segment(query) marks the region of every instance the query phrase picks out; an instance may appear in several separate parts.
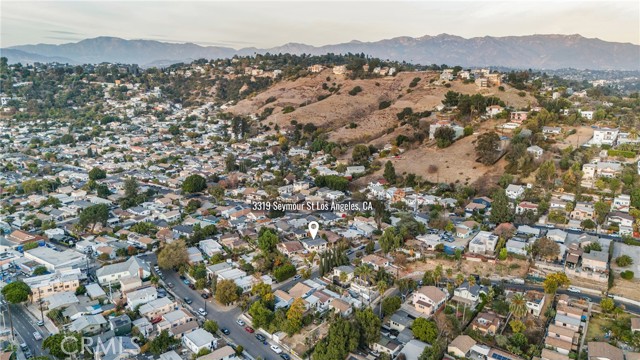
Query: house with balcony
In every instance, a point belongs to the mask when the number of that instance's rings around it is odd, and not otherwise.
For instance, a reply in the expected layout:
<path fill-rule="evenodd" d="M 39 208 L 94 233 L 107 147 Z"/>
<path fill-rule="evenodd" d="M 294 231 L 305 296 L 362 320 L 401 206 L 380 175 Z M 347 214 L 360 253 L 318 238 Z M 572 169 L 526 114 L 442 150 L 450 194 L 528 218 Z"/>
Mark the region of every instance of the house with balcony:
<path fill-rule="evenodd" d="M 476 254 L 485 255 L 493 255 L 499 238 L 498 236 L 487 231 L 479 231 L 469 244 L 469 252 Z"/>
<path fill-rule="evenodd" d="M 442 290 L 434 286 L 423 286 L 415 291 L 413 294 L 412 302 L 416 311 L 417 311 L 428 316 L 435 314 L 445 303 L 448 297 Z"/>
<path fill-rule="evenodd" d="M 496 334 L 501 325 L 501 321 L 497 314 L 490 312 L 480 312 L 476 317 L 471 324 L 473 330 L 478 331 L 484 335 L 492 335 Z"/>

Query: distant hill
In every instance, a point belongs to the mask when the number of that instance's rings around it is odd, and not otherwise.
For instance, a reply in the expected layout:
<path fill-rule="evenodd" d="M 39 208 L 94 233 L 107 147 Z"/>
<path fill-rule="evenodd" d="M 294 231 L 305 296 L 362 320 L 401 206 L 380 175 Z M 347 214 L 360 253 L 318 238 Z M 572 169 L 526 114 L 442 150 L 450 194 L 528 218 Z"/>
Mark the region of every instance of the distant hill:
<path fill-rule="evenodd" d="M 362 53 L 383 59 L 403 61 L 419 64 L 443 64 L 469 66 L 499 66 L 513 68 L 555 69 L 567 68 L 603 70 L 640 70 L 640 46 L 628 43 L 618 43 L 588 38 L 578 35 L 539 35 L 496 37 L 487 36 L 468 39 L 448 34 L 441 34 L 436 36 L 410 37 L 400 37 L 372 42 L 353 41 L 346 43 L 316 47 L 297 43 L 290 43 L 269 49 L 247 48 L 237 50 L 232 48 L 211 46 L 205 47 L 190 43 L 178 44 L 146 40 L 127 40 L 111 37 L 101 37 L 60 45 L 22 45 L 0 50 L 1 56 L 6 56 L 13 62 L 21 57 L 13 51 L 18 50 L 30 54 L 33 58 L 40 57 L 68 58 L 70 63 L 90 63 L 109 62 L 134 63 L 144 66 L 164 65 L 177 62 L 186 62 L 201 58 L 213 59 L 231 57 L 235 55 L 252 55 L 256 53 L 285 53 L 300 54 L 304 53 L 316 55 L 330 53 Z"/>
<path fill-rule="evenodd" d="M 32 63 L 36 62 L 47 63 L 55 62 L 62 63 L 75 63 L 75 61 L 65 57 L 56 57 L 40 55 L 27 52 L 15 49 L 10 49 L 6 48 L 0 50 L 0 56 L 7 57 L 10 63 Z"/>

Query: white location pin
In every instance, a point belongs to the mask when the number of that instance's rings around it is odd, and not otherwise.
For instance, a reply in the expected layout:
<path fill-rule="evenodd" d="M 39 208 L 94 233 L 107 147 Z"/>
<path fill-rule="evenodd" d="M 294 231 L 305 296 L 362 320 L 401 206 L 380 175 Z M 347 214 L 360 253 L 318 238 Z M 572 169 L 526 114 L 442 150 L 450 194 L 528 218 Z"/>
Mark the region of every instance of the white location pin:
<path fill-rule="evenodd" d="M 314 240 L 317 235 L 319 227 L 319 225 L 317 222 L 313 221 L 311 222 L 309 222 L 308 227 L 309 233 L 310 233 L 312 238 L 313 238 Z"/>

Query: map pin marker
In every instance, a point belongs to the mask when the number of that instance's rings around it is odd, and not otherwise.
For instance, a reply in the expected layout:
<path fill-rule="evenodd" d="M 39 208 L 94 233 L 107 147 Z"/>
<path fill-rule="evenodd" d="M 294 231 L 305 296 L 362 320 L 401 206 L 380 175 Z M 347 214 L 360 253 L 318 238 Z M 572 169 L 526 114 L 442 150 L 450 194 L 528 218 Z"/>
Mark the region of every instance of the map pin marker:
<path fill-rule="evenodd" d="M 313 221 L 311 222 L 309 222 L 308 227 L 309 233 L 310 233 L 312 238 L 313 238 L 314 240 L 317 235 L 319 227 L 319 225 L 317 222 Z"/>

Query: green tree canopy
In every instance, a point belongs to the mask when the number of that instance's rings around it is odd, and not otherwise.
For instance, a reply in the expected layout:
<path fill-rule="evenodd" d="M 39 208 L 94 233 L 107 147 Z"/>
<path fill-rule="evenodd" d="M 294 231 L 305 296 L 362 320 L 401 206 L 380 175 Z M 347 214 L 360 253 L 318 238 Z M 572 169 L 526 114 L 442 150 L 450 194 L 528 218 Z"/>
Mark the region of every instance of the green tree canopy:
<path fill-rule="evenodd" d="M 186 193 L 196 193 L 204 191 L 207 188 L 206 179 L 200 175 L 194 174 L 187 177 L 182 184 L 182 191 Z"/>
<path fill-rule="evenodd" d="M 435 323 L 431 320 L 424 318 L 420 317 L 413 321 L 412 327 L 412 331 L 414 336 L 421 341 L 429 343 L 433 343 L 437 339 L 438 335 L 438 329 Z"/>

